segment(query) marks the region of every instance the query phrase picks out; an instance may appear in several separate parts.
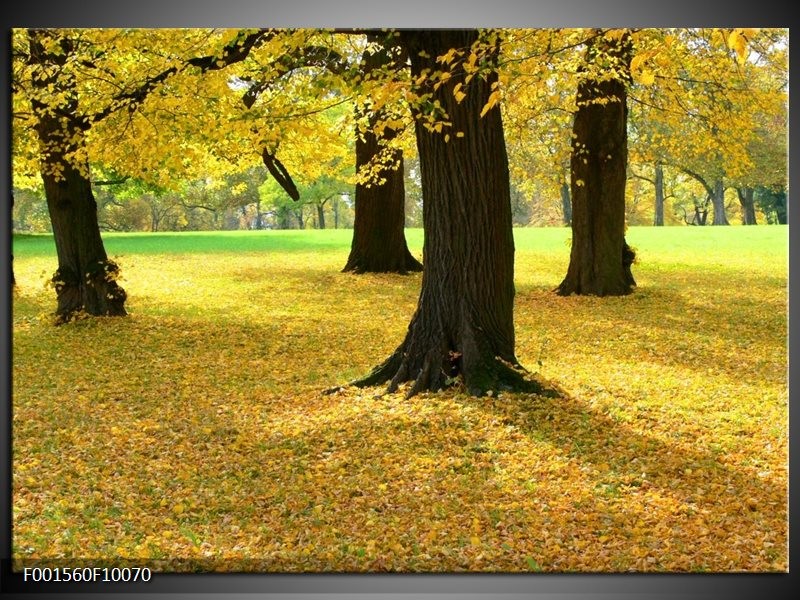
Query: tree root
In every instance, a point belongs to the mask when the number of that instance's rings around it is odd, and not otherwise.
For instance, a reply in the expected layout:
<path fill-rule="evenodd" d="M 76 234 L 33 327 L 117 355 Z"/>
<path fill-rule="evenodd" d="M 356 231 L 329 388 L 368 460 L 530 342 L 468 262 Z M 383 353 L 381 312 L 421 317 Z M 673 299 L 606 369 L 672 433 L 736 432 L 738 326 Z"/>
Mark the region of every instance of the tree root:
<path fill-rule="evenodd" d="M 442 365 L 453 360 L 452 355 L 443 359 L 440 350 L 431 350 L 427 352 L 414 377 L 411 373 L 409 356 L 400 347 L 386 360 L 371 371 L 368 375 L 344 385 L 330 388 L 322 392 L 327 395 L 342 391 L 350 387 L 372 387 L 388 383 L 386 393 L 395 393 L 401 384 L 411 381 L 411 385 L 405 394 L 406 400 L 425 391 L 438 392 L 462 383 L 468 394 L 479 397 L 494 395 L 501 392 L 532 393 L 548 397 L 558 397 L 562 395 L 557 388 L 545 382 L 532 378 L 527 370 L 517 363 L 513 364 L 498 358 L 487 361 L 480 369 L 472 369 L 468 374 L 460 373 L 450 375 L 443 370 Z"/>

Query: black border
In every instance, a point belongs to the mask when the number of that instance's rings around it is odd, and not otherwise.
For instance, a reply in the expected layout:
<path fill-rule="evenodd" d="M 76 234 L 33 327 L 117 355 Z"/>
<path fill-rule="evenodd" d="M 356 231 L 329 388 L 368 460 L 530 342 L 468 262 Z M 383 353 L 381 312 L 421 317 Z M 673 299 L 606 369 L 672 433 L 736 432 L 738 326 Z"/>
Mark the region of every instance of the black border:
<path fill-rule="evenodd" d="M 0 82 L 4 112 L 0 125 L 1 148 L 0 177 L 5 197 L 10 199 L 10 28 L 31 26 L 94 27 L 128 26 L 135 27 L 270 26 L 293 27 L 434 27 L 727 26 L 791 27 L 793 21 L 788 3 L 772 0 L 750 0 L 746 3 L 716 0 L 697 1 L 679 0 L 648 2 L 633 0 L 304 0 L 136 0 L 132 2 L 56 2 L 49 0 L 7 3 L 0 12 L 2 22 Z M 631 575 L 485 574 L 451 575 L 241 575 L 235 574 L 155 575 L 149 584 L 67 584 L 30 586 L 10 571 L 11 407 L 11 314 L 9 281 L 10 209 L 7 204 L 0 225 L 0 337 L 4 359 L 0 358 L 0 548 L 0 595 L 31 597 L 69 594 L 114 596 L 119 593 L 138 593 L 153 597 L 200 593 L 224 596 L 255 593 L 273 598 L 327 598 L 366 594 L 370 597 L 457 598 L 471 597 L 538 598 L 634 597 L 639 598 L 689 597 L 694 598 L 786 598 L 796 582 L 792 558 L 798 555 L 796 536 L 790 536 L 790 572 L 786 574 L 726 574 L 720 575 L 642 574 Z M 790 270 L 789 313 L 800 308 Z M 789 316 L 790 347 L 797 343 L 798 323 Z M 798 389 L 797 375 L 789 369 L 789 389 Z M 800 243 L 790 237 L 789 254 L 793 258 Z M 790 207 L 790 231 L 800 217 Z M 790 147 L 796 119 L 790 110 Z M 790 183 L 795 180 L 794 160 L 790 159 Z M 790 435 L 790 456 L 798 444 Z M 790 429 L 798 420 L 790 409 Z M 790 96 L 797 86 L 790 83 Z"/>

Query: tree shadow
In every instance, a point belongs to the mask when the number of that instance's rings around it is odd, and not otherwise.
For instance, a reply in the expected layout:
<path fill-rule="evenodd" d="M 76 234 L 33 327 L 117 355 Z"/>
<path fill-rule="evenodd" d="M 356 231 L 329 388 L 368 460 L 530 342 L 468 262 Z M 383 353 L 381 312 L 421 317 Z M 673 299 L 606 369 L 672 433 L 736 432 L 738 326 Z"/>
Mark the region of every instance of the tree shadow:
<path fill-rule="evenodd" d="M 658 553 L 685 553 L 686 570 L 707 570 L 710 564 L 723 571 L 751 571 L 755 556 L 776 558 L 788 541 L 788 488 L 773 481 L 781 474 L 761 472 L 758 465 L 737 464 L 726 456 L 723 440 L 719 444 L 680 439 L 665 439 L 664 428 L 658 426 L 658 415 L 639 414 L 639 429 L 662 430 L 662 435 L 647 435 L 595 407 L 585 399 L 573 396 L 559 389 L 554 397 L 507 395 L 496 398 L 462 398 L 464 405 L 490 414 L 506 425 L 517 429 L 532 440 L 546 442 L 596 482 L 594 496 L 575 504 L 575 510 L 608 511 L 614 522 L 631 529 L 630 545 L 633 550 L 642 543 L 657 557 L 633 570 L 659 570 Z M 726 568 L 720 568 L 716 555 L 723 547 L 733 558 Z M 610 497 L 620 501 L 608 503 Z"/>
<path fill-rule="evenodd" d="M 593 341 L 601 340 L 620 357 L 633 356 L 637 360 L 669 365 L 684 364 L 686 369 L 711 368 L 715 375 L 724 375 L 734 381 L 745 380 L 755 367 L 777 366 L 776 377 L 785 376 L 787 334 L 787 295 L 773 294 L 766 298 L 749 292 L 750 286 L 723 286 L 724 278 L 712 279 L 708 288 L 696 290 L 696 296 L 670 286 L 641 289 L 628 296 L 619 298 L 573 297 L 557 297 L 545 288 L 530 288 L 518 295 L 516 315 L 518 333 L 533 332 L 536 337 L 548 336 L 560 323 L 560 315 L 569 310 L 571 321 L 580 323 L 580 330 L 557 331 L 556 336 L 570 338 L 578 343 L 590 335 Z M 765 287 L 779 291 L 784 279 L 777 278 Z M 758 278 L 759 284 L 764 285 L 764 279 Z"/>

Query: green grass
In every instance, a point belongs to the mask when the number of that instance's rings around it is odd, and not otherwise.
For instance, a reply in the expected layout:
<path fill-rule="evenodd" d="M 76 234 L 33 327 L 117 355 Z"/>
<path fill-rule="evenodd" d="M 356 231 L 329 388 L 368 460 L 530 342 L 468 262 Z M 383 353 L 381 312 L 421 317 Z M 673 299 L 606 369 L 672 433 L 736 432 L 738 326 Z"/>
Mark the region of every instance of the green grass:
<path fill-rule="evenodd" d="M 103 233 L 108 254 L 172 254 L 261 252 L 332 251 L 348 251 L 352 238 L 352 230 L 177 232 L 143 233 Z M 758 256 L 770 259 L 787 257 L 785 252 L 788 242 L 788 226 L 728 227 L 709 227 L 630 227 L 627 233 L 628 242 L 638 249 L 641 261 L 649 258 L 669 263 L 694 263 L 714 260 L 715 254 L 723 260 L 728 260 L 743 252 L 746 258 Z M 518 251 L 564 255 L 569 255 L 570 228 L 514 228 L 515 246 Z M 15 234 L 13 238 L 14 254 L 21 257 L 55 255 L 55 249 L 51 234 Z M 406 234 L 409 246 L 416 253 L 421 253 L 423 237 L 421 229 L 407 229 Z"/>
<path fill-rule="evenodd" d="M 284 252 L 336 249 L 349 246 L 353 231 L 341 230 L 316 231 L 318 230 L 296 231 L 230 231 L 208 232 L 107 233 L 103 234 L 105 245 L 109 254 L 141 254 L 145 255 L 166 254 L 225 253 L 273 251 Z M 51 234 L 14 235 L 14 254 L 42 256 L 56 253 Z"/>
<path fill-rule="evenodd" d="M 787 387 L 787 227 L 631 228 L 627 237 L 639 253 L 636 293 L 622 298 L 559 297 L 552 293 L 567 270 L 569 229 L 516 229 L 516 348 L 521 364 L 563 389 L 557 400 L 518 393 L 474 400 L 456 388 L 407 400 L 378 388 L 323 396 L 320 390 L 357 378 L 386 357 L 402 340 L 418 299 L 421 276 L 341 274 L 352 231 L 107 234 L 107 249 L 121 264 L 129 317 L 84 319 L 53 328 L 54 292 L 44 284 L 57 265 L 50 236 L 14 236 L 13 347 L 13 556 L 19 559 L 88 558 L 97 561 L 149 560 L 154 568 L 293 571 L 783 571 L 787 569 L 788 392 Z M 421 231 L 408 232 L 412 253 L 421 254 Z"/>

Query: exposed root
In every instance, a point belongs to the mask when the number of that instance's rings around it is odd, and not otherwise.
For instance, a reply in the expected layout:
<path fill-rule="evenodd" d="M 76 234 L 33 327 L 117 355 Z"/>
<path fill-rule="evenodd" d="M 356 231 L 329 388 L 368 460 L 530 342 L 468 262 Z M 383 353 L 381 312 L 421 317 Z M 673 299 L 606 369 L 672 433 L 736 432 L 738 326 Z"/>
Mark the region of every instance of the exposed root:
<path fill-rule="evenodd" d="M 433 350 L 426 353 L 421 368 L 416 369 L 416 376 L 411 374 L 409 357 L 401 347 L 385 361 L 366 376 L 342 386 L 336 386 L 323 391 L 326 395 L 342 391 L 349 387 L 371 387 L 388 383 L 386 393 L 395 393 L 401 384 L 412 381 L 404 396 L 407 399 L 425 391 L 438 392 L 461 383 L 468 394 L 479 397 L 492 395 L 502 392 L 530 393 L 550 397 L 557 397 L 561 395 L 555 387 L 532 378 L 521 365 L 510 363 L 499 358 L 488 361 L 479 368 L 474 368 L 466 373 L 447 373 L 443 367 L 455 364 L 452 351 L 443 359 L 441 351 Z"/>

